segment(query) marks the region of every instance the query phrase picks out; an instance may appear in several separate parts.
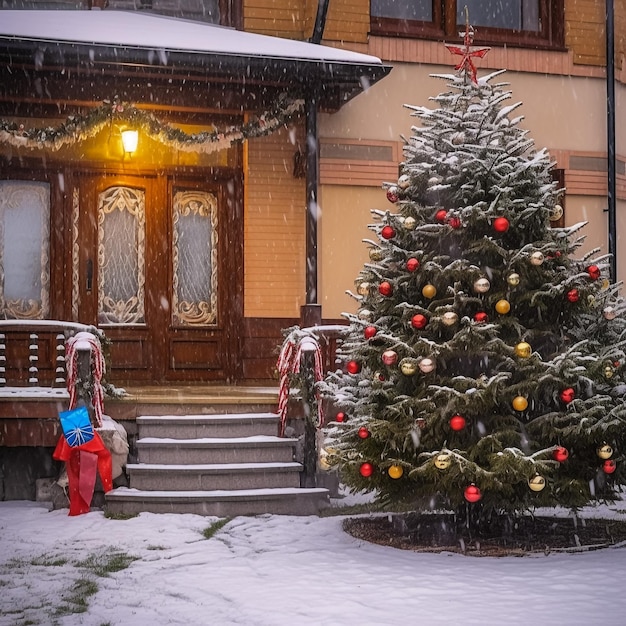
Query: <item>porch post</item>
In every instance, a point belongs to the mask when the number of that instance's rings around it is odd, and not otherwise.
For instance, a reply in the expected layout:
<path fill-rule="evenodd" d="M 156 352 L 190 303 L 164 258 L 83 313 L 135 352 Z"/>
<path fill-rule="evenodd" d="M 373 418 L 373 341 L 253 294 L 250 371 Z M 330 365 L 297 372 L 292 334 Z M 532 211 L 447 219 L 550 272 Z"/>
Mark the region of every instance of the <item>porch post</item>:
<path fill-rule="evenodd" d="M 321 324 L 321 305 L 317 304 L 318 292 L 317 222 L 318 216 L 319 154 L 319 146 L 317 121 L 318 91 L 315 87 L 310 93 L 305 105 L 306 123 L 306 251 L 306 304 L 301 307 L 301 323 L 304 327 L 317 325 Z"/>

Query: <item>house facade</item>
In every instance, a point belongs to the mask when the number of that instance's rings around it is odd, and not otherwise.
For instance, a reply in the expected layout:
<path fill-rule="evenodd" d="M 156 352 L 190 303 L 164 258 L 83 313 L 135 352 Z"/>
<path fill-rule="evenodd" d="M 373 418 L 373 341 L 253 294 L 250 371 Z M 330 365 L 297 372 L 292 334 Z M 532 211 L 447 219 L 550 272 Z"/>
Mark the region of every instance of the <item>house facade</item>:
<path fill-rule="evenodd" d="M 63 52 L 36 55 L 37 45 L 5 43 L 2 113 L 6 120 L 32 127 L 64 124 L 68 115 L 85 114 L 104 102 L 130 103 L 187 133 L 177 144 L 141 131 L 137 149 L 130 155 L 121 148 L 121 124 L 57 149 L 28 149 L 2 142 L 2 177 L 7 191 L 18 180 L 30 180 L 40 203 L 50 205 L 50 224 L 37 269 L 50 278 L 47 295 L 39 284 L 3 294 L 5 318 L 55 318 L 100 325 L 111 340 L 112 381 L 121 383 L 183 381 L 194 382 L 272 379 L 281 330 L 299 321 L 303 305 L 318 304 L 323 320 L 334 321 L 355 305 L 346 295 L 368 254 L 364 245 L 371 208 L 389 208 L 380 183 L 395 180 L 402 157 L 402 136 L 410 133 L 411 119 L 403 104 L 423 104 L 446 86 L 431 74 L 452 72 L 455 60 L 442 42 L 458 42 L 467 4 L 477 44 L 491 46 L 489 54 L 478 62 L 479 73 L 502 68 L 537 147 L 547 147 L 555 162 L 555 174 L 564 186 L 565 224 L 588 221 L 586 247 L 616 252 L 617 280 L 626 276 L 626 251 L 620 255 L 626 156 L 624 129 L 617 123 L 614 140 L 614 238 L 609 242 L 607 99 L 606 3 L 566 0 L 522 0 L 508 4 L 477 2 L 387 2 L 383 0 L 331 0 L 327 3 L 289 1 L 215 0 L 211 3 L 128 0 L 110 0 L 101 12 L 102 19 L 120 9 L 145 19 L 168 15 L 296 42 L 309 42 L 318 26 L 325 49 L 361 53 L 348 87 L 328 84 L 333 69 L 302 70 L 303 77 L 288 76 L 296 65 L 264 67 L 263 53 L 247 78 L 242 58 L 207 70 L 204 62 L 167 50 L 165 60 L 151 42 L 134 41 L 145 25 L 127 26 L 117 34 L 129 38 L 122 59 L 81 57 L 81 42 L 68 42 Z M 307 119 L 303 107 L 268 135 L 251 130 L 246 142 L 233 142 L 218 150 L 193 150 L 189 136 L 207 129 L 241 129 L 256 116 L 280 115 L 279 95 L 311 94 L 314 83 L 321 87 L 316 125 L 319 141 L 316 208 L 307 199 Z M 624 102 L 624 6 L 617 0 L 614 11 L 614 107 L 618 118 Z M 13 1 L 8 8 L 89 10 L 92 2 Z M 19 273 L 10 277 L 5 260 L 5 285 L 25 282 Z M 394 69 L 384 81 L 376 82 L 385 72 L 376 67 L 378 59 Z M 32 239 L 21 251 L 40 249 L 42 240 Z M 8 246 L 2 258 L 20 258 Z M 108 42 L 100 43 L 94 48 L 103 55 Z M 310 221 L 316 224 L 311 243 Z"/>

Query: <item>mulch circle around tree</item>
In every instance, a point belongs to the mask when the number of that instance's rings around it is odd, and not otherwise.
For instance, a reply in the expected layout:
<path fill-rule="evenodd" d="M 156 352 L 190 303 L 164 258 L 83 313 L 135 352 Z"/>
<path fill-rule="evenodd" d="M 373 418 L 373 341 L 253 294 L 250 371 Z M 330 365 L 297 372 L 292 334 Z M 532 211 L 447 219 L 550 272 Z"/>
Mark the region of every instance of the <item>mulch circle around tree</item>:
<path fill-rule="evenodd" d="M 521 556 L 533 554 L 549 554 L 555 552 L 581 552 L 619 546 L 626 541 L 626 520 L 585 518 L 541 517 L 502 518 L 491 523 L 486 530 L 476 533 L 467 528 L 459 529 L 454 516 L 450 514 L 420 514 L 411 513 L 348 518 L 343 521 L 344 530 L 355 538 L 380 545 L 419 552 L 446 552 L 459 553 L 471 556 Z"/>

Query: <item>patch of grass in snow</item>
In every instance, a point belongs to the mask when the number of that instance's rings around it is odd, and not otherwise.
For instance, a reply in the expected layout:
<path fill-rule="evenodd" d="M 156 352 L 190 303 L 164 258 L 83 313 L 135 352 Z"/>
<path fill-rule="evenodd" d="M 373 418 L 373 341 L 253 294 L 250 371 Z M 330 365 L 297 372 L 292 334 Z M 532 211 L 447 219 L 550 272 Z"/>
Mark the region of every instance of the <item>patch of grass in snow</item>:
<path fill-rule="evenodd" d="M 105 518 L 113 520 L 118 520 L 122 521 L 131 519 L 137 517 L 139 513 L 115 513 L 105 509 L 104 516 Z"/>
<path fill-rule="evenodd" d="M 153 550 L 155 551 L 164 550 L 168 549 L 164 546 L 158 545 L 149 545 L 145 548 L 148 550 Z"/>
<path fill-rule="evenodd" d="M 30 565 L 35 566 L 56 567 L 65 565 L 68 562 L 67 559 L 60 557 L 55 557 L 43 554 L 42 556 L 31 559 Z"/>
<path fill-rule="evenodd" d="M 202 531 L 202 534 L 205 539 L 210 539 L 220 530 L 227 524 L 232 520 L 228 517 L 217 521 L 213 523 Z"/>
<path fill-rule="evenodd" d="M 76 563 L 77 566 L 88 570 L 97 576 L 102 577 L 106 577 L 111 573 L 117 572 L 127 568 L 131 563 L 139 558 L 123 552 L 114 552 L 99 554 L 93 554 L 83 561 Z"/>
<path fill-rule="evenodd" d="M 97 583 L 90 578 L 82 577 L 75 582 L 69 594 L 63 597 L 64 602 L 55 612 L 57 616 L 67 615 L 86 612 L 88 608 L 90 596 L 95 595 L 99 589 Z"/>

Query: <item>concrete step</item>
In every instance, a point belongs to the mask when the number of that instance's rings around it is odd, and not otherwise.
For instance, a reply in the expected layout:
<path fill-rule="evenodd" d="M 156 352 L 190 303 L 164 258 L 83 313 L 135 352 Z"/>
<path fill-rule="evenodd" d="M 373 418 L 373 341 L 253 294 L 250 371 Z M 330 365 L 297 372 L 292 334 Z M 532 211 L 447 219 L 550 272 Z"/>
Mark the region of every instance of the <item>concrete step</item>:
<path fill-rule="evenodd" d="M 273 436 L 258 435 L 249 437 L 223 438 L 177 439 L 169 438 L 141 438 L 137 442 L 138 459 L 140 463 L 173 464 L 177 465 L 229 463 L 292 462 L 297 439 L 281 438 Z"/>
<path fill-rule="evenodd" d="M 153 491 L 185 491 L 238 490 L 272 488 L 299 487 L 302 467 L 299 463 L 228 463 L 224 464 L 181 465 L 165 464 L 131 464 L 126 466 L 130 479 L 130 486 L 135 489 Z"/>
<path fill-rule="evenodd" d="M 139 433 L 142 438 L 154 437 L 159 438 L 190 439 L 212 437 L 242 437 L 254 435 L 263 435 L 274 436 L 278 434 L 278 415 L 270 412 L 264 413 L 246 413 L 203 415 L 198 414 L 188 415 L 150 415 L 138 417 L 136 421 Z"/>
<path fill-rule="evenodd" d="M 327 489 L 317 488 L 312 489 L 292 488 L 257 489 L 229 491 L 147 491 L 124 488 L 117 488 L 106 494 L 106 510 L 112 514 L 132 515 L 143 512 L 162 513 L 189 513 L 208 516 L 229 517 L 240 515 L 278 514 L 293 515 L 318 515 L 320 510 L 329 506 L 329 493 Z"/>

